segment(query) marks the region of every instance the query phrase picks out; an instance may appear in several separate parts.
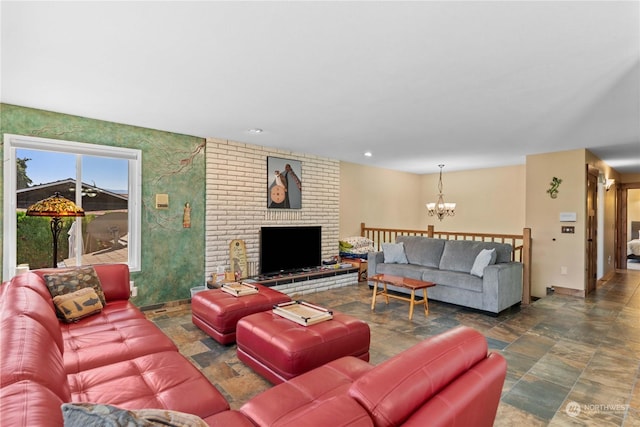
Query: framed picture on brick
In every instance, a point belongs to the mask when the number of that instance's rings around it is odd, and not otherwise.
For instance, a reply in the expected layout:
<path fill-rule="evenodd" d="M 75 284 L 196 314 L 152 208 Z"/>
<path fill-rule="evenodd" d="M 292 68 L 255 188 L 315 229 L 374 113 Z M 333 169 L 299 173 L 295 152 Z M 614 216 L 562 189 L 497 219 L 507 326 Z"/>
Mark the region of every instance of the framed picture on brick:
<path fill-rule="evenodd" d="M 301 209 L 301 194 L 302 190 L 301 171 L 301 162 L 296 160 L 278 158 L 276 157 L 267 157 L 267 207 L 271 209 Z"/>

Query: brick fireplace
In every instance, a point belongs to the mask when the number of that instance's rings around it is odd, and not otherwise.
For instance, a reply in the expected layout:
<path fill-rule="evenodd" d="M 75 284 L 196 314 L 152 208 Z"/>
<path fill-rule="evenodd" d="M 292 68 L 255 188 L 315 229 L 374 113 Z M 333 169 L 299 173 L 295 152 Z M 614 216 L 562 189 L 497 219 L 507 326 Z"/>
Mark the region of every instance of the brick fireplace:
<path fill-rule="evenodd" d="M 234 239 L 245 240 L 250 275 L 258 274 L 259 246 L 259 235 L 261 226 L 283 226 L 322 225 L 322 258 L 326 259 L 338 254 L 339 221 L 340 168 L 339 161 L 301 153 L 297 153 L 260 146 L 213 138 L 207 138 L 206 145 L 205 270 L 206 274 L 215 273 L 217 266 L 229 267 L 229 243 Z M 266 159 L 271 156 L 301 161 L 302 209 L 267 209 L 266 193 L 268 184 Z M 303 286 L 325 290 L 327 286 L 336 287 L 357 282 L 357 275 L 352 278 L 350 273 L 326 279 L 315 279 L 304 285 L 295 285 L 296 291 Z"/>

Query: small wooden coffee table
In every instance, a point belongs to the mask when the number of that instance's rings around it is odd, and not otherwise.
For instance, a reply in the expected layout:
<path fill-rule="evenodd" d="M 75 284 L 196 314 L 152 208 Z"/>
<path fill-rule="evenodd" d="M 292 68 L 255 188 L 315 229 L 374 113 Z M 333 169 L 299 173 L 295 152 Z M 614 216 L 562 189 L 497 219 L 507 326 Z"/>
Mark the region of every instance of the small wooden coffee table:
<path fill-rule="evenodd" d="M 387 305 L 390 298 L 406 301 L 410 303 L 409 314 L 409 320 L 412 319 L 415 304 L 424 304 L 425 317 L 428 315 L 428 307 L 427 288 L 435 286 L 435 283 L 385 274 L 377 274 L 367 279 L 374 283 L 371 311 L 375 310 L 376 299 L 377 295 L 383 295 Z M 387 288 L 388 284 L 399 287 L 406 288 L 411 290 L 411 294 L 410 298 L 388 293 Z M 415 301 L 415 291 L 423 289 L 423 300 L 419 301 Z M 378 291 L 378 284 L 383 283 L 383 289 Z"/>

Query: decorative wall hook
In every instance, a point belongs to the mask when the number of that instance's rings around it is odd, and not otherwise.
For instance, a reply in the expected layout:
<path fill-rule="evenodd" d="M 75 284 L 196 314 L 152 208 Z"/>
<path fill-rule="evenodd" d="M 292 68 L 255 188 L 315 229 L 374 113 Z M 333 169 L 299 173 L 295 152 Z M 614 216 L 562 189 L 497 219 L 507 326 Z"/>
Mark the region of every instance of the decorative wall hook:
<path fill-rule="evenodd" d="M 556 178 L 558 177 L 553 177 L 551 184 L 550 182 L 551 187 L 547 190 L 547 193 L 549 193 L 551 198 L 553 199 L 557 198 L 558 190 L 559 185 L 562 183 L 562 179 Z"/>

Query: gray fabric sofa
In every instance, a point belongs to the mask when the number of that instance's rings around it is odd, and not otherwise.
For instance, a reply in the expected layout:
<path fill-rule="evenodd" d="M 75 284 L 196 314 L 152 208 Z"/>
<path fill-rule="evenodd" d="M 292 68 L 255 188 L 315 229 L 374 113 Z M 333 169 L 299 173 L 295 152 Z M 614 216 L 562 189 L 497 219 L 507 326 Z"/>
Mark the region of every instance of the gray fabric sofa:
<path fill-rule="evenodd" d="M 437 239 L 419 236 L 398 236 L 395 243 L 403 243 L 408 263 L 385 263 L 384 252 L 369 252 L 368 257 L 368 277 L 378 274 L 387 274 L 433 282 L 437 285 L 428 289 L 428 300 L 436 300 L 497 314 L 505 309 L 522 302 L 523 266 L 520 262 L 511 262 L 512 245 L 508 244 L 478 241 Z M 484 249 L 495 249 L 495 263 L 485 267 L 481 278 L 470 273 L 477 256 Z M 408 289 L 388 286 L 389 290 L 406 293 L 411 293 Z"/>

